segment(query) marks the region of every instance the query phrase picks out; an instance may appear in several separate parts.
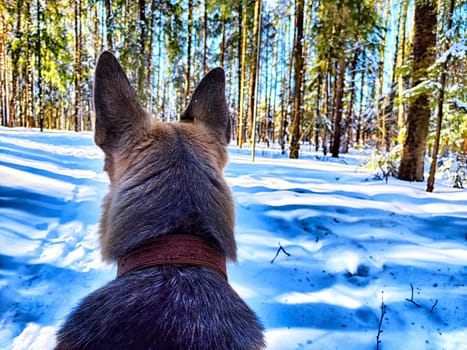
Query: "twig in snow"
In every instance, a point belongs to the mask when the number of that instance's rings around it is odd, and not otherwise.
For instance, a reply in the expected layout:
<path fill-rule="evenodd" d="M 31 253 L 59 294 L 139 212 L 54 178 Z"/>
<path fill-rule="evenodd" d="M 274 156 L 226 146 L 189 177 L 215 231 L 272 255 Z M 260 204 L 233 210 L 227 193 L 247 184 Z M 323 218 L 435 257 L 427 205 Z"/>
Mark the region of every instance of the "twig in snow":
<path fill-rule="evenodd" d="M 281 251 L 288 256 L 292 255 L 286 251 L 279 242 L 279 247 L 274 258 L 271 260 L 271 264 L 273 263 L 278 256 L 280 252 Z"/>
<path fill-rule="evenodd" d="M 433 312 L 435 307 L 437 306 L 438 300 L 437 298 L 435 301 L 435 302 L 432 307 L 430 311 L 431 314 Z"/>
<path fill-rule="evenodd" d="M 420 308 L 421 306 L 421 305 L 415 302 L 413 298 L 414 290 L 412 283 L 410 284 L 411 288 L 411 299 L 406 298 L 406 300 L 412 303 L 416 306 Z"/>
<path fill-rule="evenodd" d="M 384 303 L 383 294 L 384 296 L 384 290 L 382 293 L 381 301 L 382 299 L 381 306 L 381 314 L 378 326 L 378 332 L 376 338 L 377 343 L 376 344 L 376 350 L 379 350 L 379 345 L 381 342 L 380 337 L 382 332 L 383 332 L 382 328 L 382 324 L 384 317 L 384 316 L 386 313 L 386 306 Z"/>

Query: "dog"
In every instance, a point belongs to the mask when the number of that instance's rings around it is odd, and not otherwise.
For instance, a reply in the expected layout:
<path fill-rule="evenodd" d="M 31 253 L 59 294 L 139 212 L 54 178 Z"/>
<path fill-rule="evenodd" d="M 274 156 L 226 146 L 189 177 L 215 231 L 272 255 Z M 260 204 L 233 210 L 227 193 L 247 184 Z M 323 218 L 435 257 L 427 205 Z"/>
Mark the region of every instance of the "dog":
<path fill-rule="evenodd" d="M 58 331 L 56 349 L 150 349 L 154 350 L 265 349 L 264 329 L 254 313 L 227 282 L 225 261 L 236 261 L 236 245 L 234 237 L 234 206 L 230 190 L 223 177 L 223 171 L 228 159 L 226 147 L 230 139 L 230 118 L 225 96 L 225 74 L 222 68 L 214 68 L 198 84 L 188 105 L 177 123 L 155 122 L 144 109 L 117 59 L 107 50 L 99 57 L 95 72 L 94 93 L 94 104 L 96 116 L 95 142 L 105 153 L 105 169 L 110 179 L 109 190 L 103 201 L 99 232 L 102 257 L 106 262 L 118 262 L 118 277 L 86 297 L 70 315 Z"/>

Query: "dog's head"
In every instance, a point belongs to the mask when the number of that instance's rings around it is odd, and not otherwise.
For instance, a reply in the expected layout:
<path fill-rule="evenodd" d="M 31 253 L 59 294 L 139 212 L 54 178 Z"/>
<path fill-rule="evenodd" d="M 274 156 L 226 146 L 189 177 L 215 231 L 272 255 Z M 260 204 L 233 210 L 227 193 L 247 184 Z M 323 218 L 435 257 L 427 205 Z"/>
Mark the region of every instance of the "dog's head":
<path fill-rule="evenodd" d="M 198 85 L 186 109 L 181 115 L 179 123 L 156 123 L 141 105 L 136 94 L 118 61 L 111 53 L 105 52 L 100 56 L 95 73 L 94 100 L 96 116 L 95 143 L 105 152 L 105 167 L 110 179 L 110 189 L 104 201 L 100 229 L 103 258 L 114 261 L 131 250 L 160 235 L 175 234 L 191 234 L 201 236 L 216 244 L 227 257 L 234 260 L 236 249 L 233 236 L 234 214 L 230 191 L 223 178 L 223 169 L 227 161 L 226 146 L 230 138 L 230 127 L 229 112 L 225 97 L 225 74 L 221 68 L 212 69 Z"/>

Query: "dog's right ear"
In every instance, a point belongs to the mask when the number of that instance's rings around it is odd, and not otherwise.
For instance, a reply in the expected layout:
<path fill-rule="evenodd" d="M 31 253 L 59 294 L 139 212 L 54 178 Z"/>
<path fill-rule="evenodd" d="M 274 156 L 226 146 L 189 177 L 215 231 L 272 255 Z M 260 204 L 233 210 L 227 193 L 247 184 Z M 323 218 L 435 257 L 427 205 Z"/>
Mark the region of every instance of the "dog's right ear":
<path fill-rule="evenodd" d="M 95 140 L 96 144 L 103 149 L 106 154 L 110 155 L 128 145 L 129 142 L 145 133 L 149 128 L 150 120 L 149 116 L 140 103 L 137 96 L 121 66 L 112 53 L 105 51 L 100 55 L 95 72 L 94 91 L 94 103 L 96 115 Z"/>

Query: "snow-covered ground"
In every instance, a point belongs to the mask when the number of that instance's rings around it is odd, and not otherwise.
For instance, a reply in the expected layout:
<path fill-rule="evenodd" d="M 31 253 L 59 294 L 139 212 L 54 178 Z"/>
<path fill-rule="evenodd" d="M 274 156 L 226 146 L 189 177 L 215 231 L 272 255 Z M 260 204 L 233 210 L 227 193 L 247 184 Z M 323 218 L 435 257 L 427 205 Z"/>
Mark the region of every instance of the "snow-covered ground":
<path fill-rule="evenodd" d="M 257 313 L 266 327 L 269 349 L 375 349 L 379 329 L 380 349 L 467 349 L 467 191 L 452 189 L 437 183 L 435 193 L 426 193 L 424 183 L 408 183 L 389 178 L 389 184 L 373 179 L 372 173 L 361 168 L 358 155 L 345 156 L 336 160 L 308 154 L 301 160 L 288 160 L 276 152 L 259 150 L 254 164 L 246 152 L 232 147 L 225 175 L 233 190 L 237 213 L 236 233 L 239 261 L 229 266 L 229 281 Z M 96 231 L 101 199 L 109 182 L 102 168 L 102 153 L 93 143 L 92 134 L 0 128 L 0 349 L 51 349 L 54 344 L 54 332 L 73 306 L 85 295 L 114 277 L 116 269 L 101 262 Z M 380 326 L 382 302 L 386 308 Z"/>

